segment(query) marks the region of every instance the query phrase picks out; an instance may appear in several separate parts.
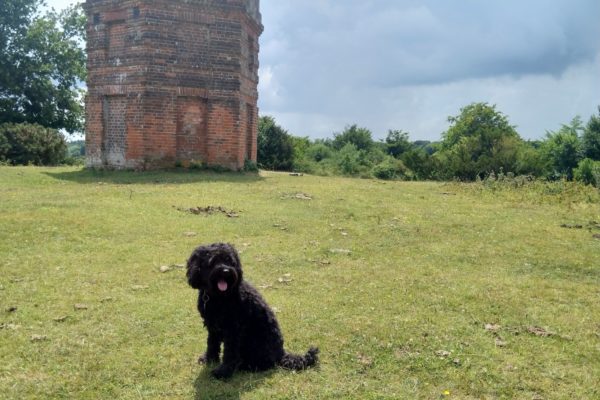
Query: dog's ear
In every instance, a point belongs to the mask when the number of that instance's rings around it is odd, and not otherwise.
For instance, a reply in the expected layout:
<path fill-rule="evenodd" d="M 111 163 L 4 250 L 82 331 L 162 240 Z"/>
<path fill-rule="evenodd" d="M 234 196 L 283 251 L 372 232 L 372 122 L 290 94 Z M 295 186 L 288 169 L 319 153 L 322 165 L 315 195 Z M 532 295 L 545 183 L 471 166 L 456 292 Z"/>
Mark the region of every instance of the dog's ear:
<path fill-rule="evenodd" d="M 187 270 L 186 275 L 188 280 L 188 284 L 193 288 L 200 289 L 202 285 L 202 281 L 201 272 L 202 267 L 208 263 L 211 256 L 209 249 L 203 246 L 196 248 L 190 257 L 187 262 Z"/>

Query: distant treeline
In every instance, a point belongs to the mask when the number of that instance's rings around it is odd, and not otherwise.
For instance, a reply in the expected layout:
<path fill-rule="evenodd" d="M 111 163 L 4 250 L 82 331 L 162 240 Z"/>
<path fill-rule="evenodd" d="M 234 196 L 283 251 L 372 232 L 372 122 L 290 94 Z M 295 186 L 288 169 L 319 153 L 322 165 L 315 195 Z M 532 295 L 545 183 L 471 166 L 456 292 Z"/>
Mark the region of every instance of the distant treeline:
<path fill-rule="evenodd" d="M 262 116 L 259 122 L 258 145 L 258 165 L 263 169 L 301 172 L 322 175 L 337 175 L 407 180 L 451 180 L 472 181 L 486 178 L 492 175 L 528 175 L 535 178 L 577 180 L 600 187 L 600 110 L 585 123 L 578 116 L 556 131 L 548 131 L 544 139 L 533 141 L 523 140 L 506 115 L 487 103 L 473 103 L 461 109 L 459 115 L 447 118 L 450 125 L 439 142 L 411 141 L 408 132 L 401 130 L 390 130 L 384 140 L 375 141 L 371 130 L 355 125 L 348 126 L 341 133 L 334 133 L 332 138 L 311 140 L 307 137 L 298 137 L 290 134 L 270 116 Z"/>

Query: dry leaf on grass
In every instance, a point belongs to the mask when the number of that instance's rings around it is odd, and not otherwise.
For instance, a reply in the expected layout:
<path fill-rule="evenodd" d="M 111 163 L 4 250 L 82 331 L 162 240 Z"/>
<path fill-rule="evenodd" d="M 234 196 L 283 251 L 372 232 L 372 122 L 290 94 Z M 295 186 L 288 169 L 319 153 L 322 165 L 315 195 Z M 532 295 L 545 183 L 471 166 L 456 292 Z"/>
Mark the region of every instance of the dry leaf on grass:
<path fill-rule="evenodd" d="M 330 249 L 330 253 L 335 254 L 342 254 L 347 255 L 351 254 L 351 250 L 347 249 L 335 248 L 334 249 Z"/>
<path fill-rule="evenodd" d="M 541 337 L 549 337 L 553 335 L 555 334 L 551 332 L 550 332 L 545 329 L 541 327 L 533 326 L 531 326 L 527 328 L 527 332 L 536 336 Z"/>
<path fill-rule="evenodd" d="M 277 279 L 278 283 L 284 283 L 286 284 L 291 282 L 294 280 L 291 278 L 291 274 L 287 273 L 288 274 L 285 274 L 281 277 Z"/>
<path fill-rule="evenodd" d="M 280 197 L 282 200 L 289 199 L 307 200 L 309 201 L 313 199 L 314 198 L 310 195 L 306 193 L 298 192 L 300 193 L 287 193 Z"/>
<path fill-rule="evenodd" d="M 21 326 L 16 324 L 8 323 L 0 323 L 0 329 L 15 330 L 19 329 Z"/>
<path fill-rule="evenodd" d="M 359 363 L 360 364 L 365 367 L 371 367 L 373 364 L 373 359 L 363 354 L 358 354 L 357 356 L 357 360 Z"/>
<path fill-rule="evenodd" d="M 164 273 L 172 271 L 177 269 L 181 269 L 185 268 L 185 266 L 181 264 L 172 264 L 170 265 L 164 265 L 159 268 L 159 272 Z"/>
<path fill-rule="evenodd" d="M 501 326 L 497 324 L 491 324 L 487 323 L 489 324 L 485 324 L 485 330 L 491 332 L 495 333 L 499 331 L 501 328 Z"/>
<path fill-rule="evenodd" d="M 445 358 L 451 355 L 451 352 L 444 350 L 439 350 L 435 352 L 435 355 L 442 358 Z"/>

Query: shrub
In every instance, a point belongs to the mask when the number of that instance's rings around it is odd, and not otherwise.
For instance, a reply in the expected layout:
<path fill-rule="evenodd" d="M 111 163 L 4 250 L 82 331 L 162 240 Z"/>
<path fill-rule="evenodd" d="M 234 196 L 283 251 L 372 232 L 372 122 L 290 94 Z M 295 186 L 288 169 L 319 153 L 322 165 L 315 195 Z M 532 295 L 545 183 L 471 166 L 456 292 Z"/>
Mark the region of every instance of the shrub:
<path fill-rule="evenodd" d="M 291 170 L 293 165 L 294 157 L 294 142 L 291 136 L 288 132 L 278 125 L 272 117 L 264 116 L 259 118 L 258 131 L 258 164 L 263 168 L 275 170 Z"/>
<path fill-rule="evenodd" d="M 360 159 L 360 153 L 354 144 L 348 143 L 343 147 L 342 147 L 336 155 L 336 163 L 339 170 L 343 175 L 356 175 L 360 172 L 361 168 Z"/>
<path fill-rule="evenodd" d="M 248 172 L 255 173 L 259 171 L 257 164 L 257 163 L 249 159 L 245 159 L 243 170 L 244 172 Z"/>
<path fill-rule="evenodd" d="M 316 162 L 320 162 L 323 160 L 331 157 L 333 153 L 330 147 L 323 143 L 315 143 L 309 147 L 306 151 L 306 155 Z"/>
<path fill-rule="evenodd" d="M 408 169 L 401 160 L 398 160 L 392 157 L 388 157 L 383 161 L 375 166 L 372 170 L 372 175 L 377 178 L 382 180 L 405 179 L 410 178 L 413 176 Z"/>
<path fill-rule="evenodd" d="M 1 127 L 0 129 L 0 162 L 7 162 L 8 160 L 8 154 L 11 148 L 10 144 L 7 137 L 1 132 Z"/>
<path fill-rule="evenodd" d="M 573 171 L 577 166 L 583 157 L 583 146 L 578 133 L 583 130 L 580 118 L 575 117 L 569 125 L 563 125 L 557 132 L 548 132 L 546 141 L 542 145 L 541 150 L 546 163 L 549 167 L 549 178 L 554 179 L 565 177 L 570 180 L 573 178 Z"/>
<path fill-rule="evenodd" d="M 595 161 L 589 158 L 586 158 L 579 163 L 577 168 L 573 172 L 575 180 L 580 181 L 580 182 L 600 188 L 600 161 Z"/>
<path fill-rule="evenodd" d="M 435 166 L 433 157 L 427 153 L 428 152 L 421 148 L 412 148 L 402 154 L 401 159 L 404 164 L 413 174 L 415 179 L 419 180 L 432 179 L 434 178 Z"/>
<path fill-rule="evenodd" d="M 65 160 L 67 153 L 67 145 L 63 135 L 56 130 L 44 127 L 40 125 L 23 123 L 21 124 L 6 123 L 0 125 L 0 142 L 0 157 L 4 157 L 8 162 L 14 165 L 26 165 L 30 164 L 39 165 L 56 165 L 61 163 Z"/>

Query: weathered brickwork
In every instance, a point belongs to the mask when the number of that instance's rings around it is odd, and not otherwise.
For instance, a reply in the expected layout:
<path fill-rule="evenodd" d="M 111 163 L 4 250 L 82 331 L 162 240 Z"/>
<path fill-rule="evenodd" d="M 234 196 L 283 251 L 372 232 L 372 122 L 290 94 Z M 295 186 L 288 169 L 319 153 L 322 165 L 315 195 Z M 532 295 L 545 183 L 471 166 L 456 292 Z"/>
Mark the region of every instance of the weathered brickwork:
<path fill-rule="evenodd" d="M 88 18 L 88 93 L 86 99 L 86 139 L 87 165 L 91 167 L 130 168 L 155 168 L 201 163 L 240 170 L 246 160 L 256 161 L 258 112 L 257 99 L 259 37 L 263 30 L 259 9 L 259 0 L 87 0 L 85 5 Z"/>

